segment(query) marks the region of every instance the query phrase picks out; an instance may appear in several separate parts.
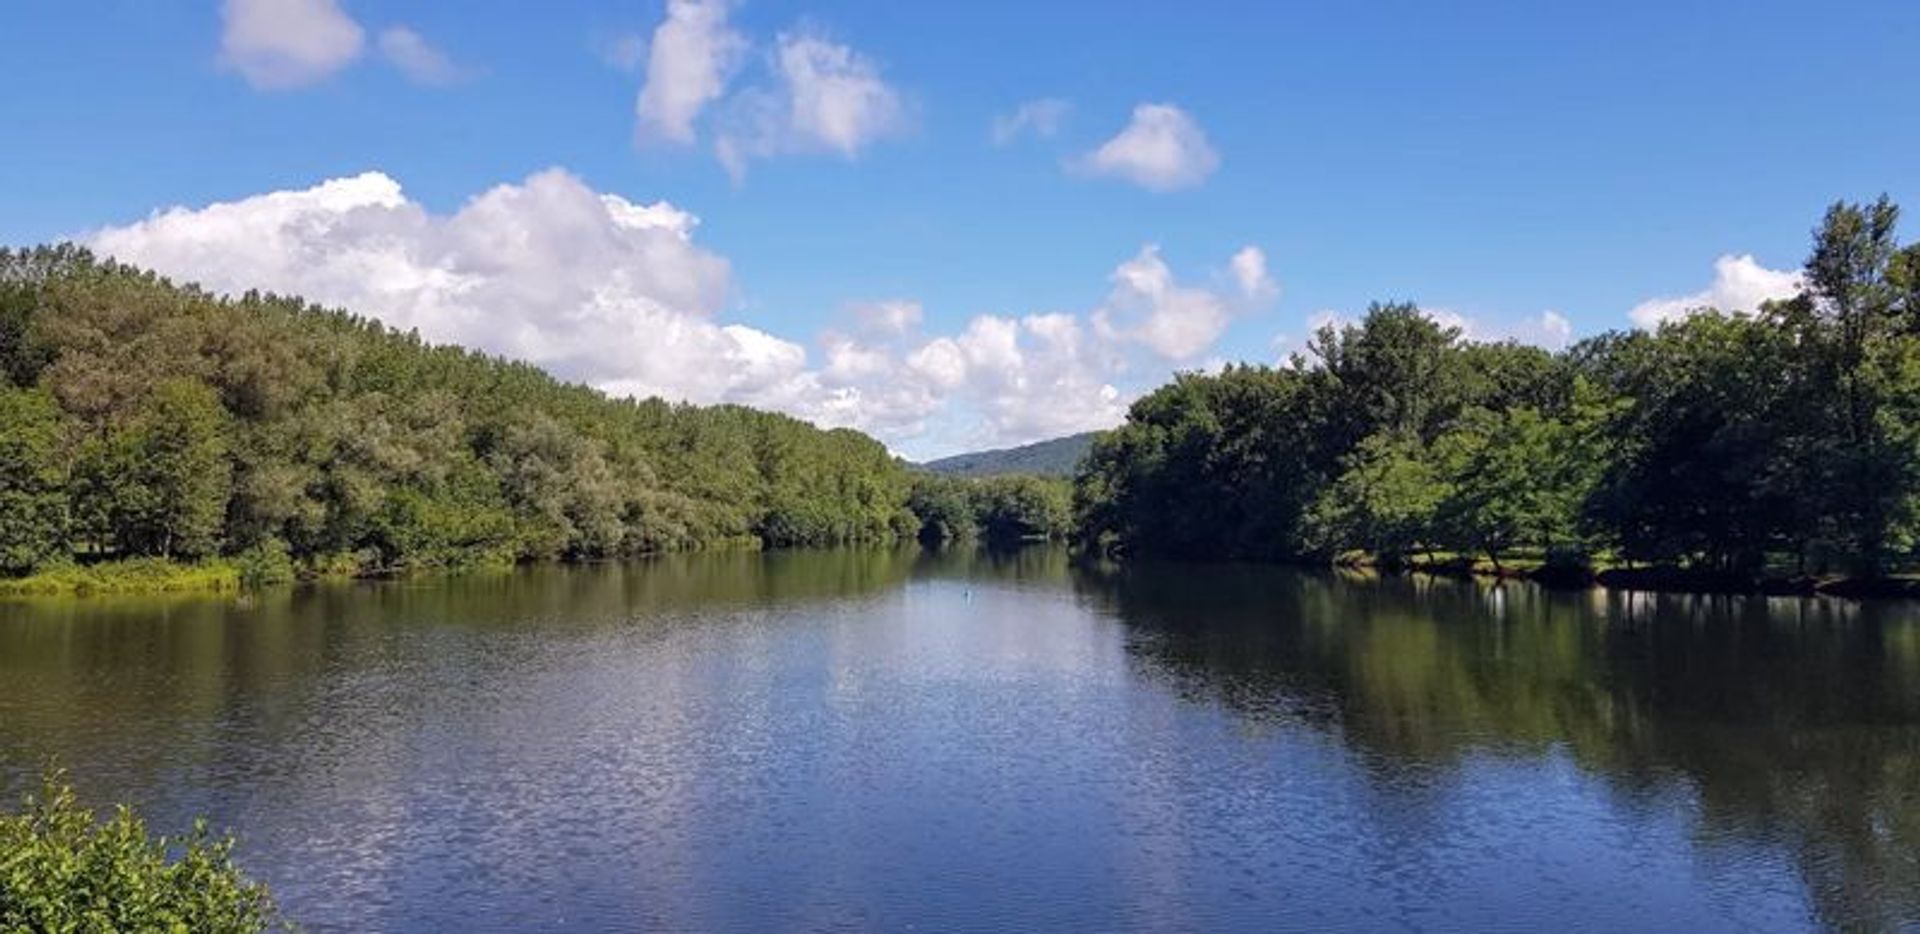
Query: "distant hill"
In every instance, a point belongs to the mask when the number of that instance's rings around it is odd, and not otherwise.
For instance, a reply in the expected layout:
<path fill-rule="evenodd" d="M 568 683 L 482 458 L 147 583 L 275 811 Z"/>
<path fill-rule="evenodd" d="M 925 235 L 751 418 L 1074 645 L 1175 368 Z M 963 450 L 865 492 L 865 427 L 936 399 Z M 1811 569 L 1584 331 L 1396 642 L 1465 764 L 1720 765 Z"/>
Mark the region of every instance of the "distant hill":
<path fill-rule="evenodd" d="M 920 465 L 924 470 L 947 475 L 974 477 L 1013 474 L 1033 474 L 1066 477 L 1071 476 L 1078 463 L 1091 448 L 1096 432 L 1088 432 L 1011 448 L 974 452 L 938 459 Z"/>

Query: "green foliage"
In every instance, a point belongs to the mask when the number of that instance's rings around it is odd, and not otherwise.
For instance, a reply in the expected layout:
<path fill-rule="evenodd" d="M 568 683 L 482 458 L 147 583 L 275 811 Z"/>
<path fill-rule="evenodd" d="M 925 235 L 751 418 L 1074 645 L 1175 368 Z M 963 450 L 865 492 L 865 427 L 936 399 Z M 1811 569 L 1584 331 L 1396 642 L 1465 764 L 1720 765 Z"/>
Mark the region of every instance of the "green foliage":
<path fill-rule="evenodd" d="M 1071 526 L 1071 487 L 1064 479 L 1037 475 L 1003 475 L 974 478 L 925 473 L 914 477 L 907 505 L 919 523 L 917 535 L 923 541 L 932 543 L 983 537 L 992 542 L 1007 543 L 1029 540 L 1066 538 Z"/>
<path fill-rule="evenodd" d="M 1347 431 L 1327 371 L 1231 366 L 1216 376 L 1185 374 L 1133 404 L 1127 425 L 1100 437 L 1075 478 L 1074 522 L 1084 540 L 1097 546 L 1187 556 L 1282 557 L 1303 552 L 1303 514 L 1347 448 L 1334 439 Z M 1307 432 L 1294 430 L 1309 424 L 1321 430 Z"/>
<path fill-rule="evenodd" d="M 1428 541 L 1441 504 L 1451 499 L 1452 488 L 1434 459 L 1417 440 L 1383 433 L 1368 436 L 1342 462 L 1345 467 L 1334 481 L 1323 488 L 1307 515 L 1309 547 L 1328 554 L 1351 548 L 1361 548 L 1395 564 Z"/>
<path fill-rule="evenodd" d="M 1379 430 L 1429 441 L 1466 403 L 1465 357 L 1459 350 L 1460 329 L 1439 324 L 1409 303 L 1373 304 L 1361 324 L 1342 327 L 1323 324 L 1310 345 L 1329 380 L 1331 427 L 1342 430 L 1349 445 Z"/>
<path fill-rule="evenodd" d="M 59 412 L 51 397 L 43 392 L 0 388 L 0 573 L 25 573 L 51 560 L 65 557 L 67 526 L 67 492 L 68 474 L 63 459 L 63 435 Z"/>
<path fill-rule="evenodd" d="M 231 861 L 232 839 L 215 839 L 199 821 L 184 839 L 151 838 L 143 821 L 123 806 L 104 822 L 77 803 L 73 792 L 58 773 L 50 773 L 39 796 L 28 798 L 23 813 L 0 817 L 0 930 L 64 932 L 154 931 L 216 934 L 263 931 L 277 924 L 277 913 L 266 889 L 243 875 Z"/>
<path fill-rule="evenodd" d="M 923 541 L 931 543 L 972 539 L 979 534 L 972 483 L 959 478 L 928 473 L 914 476 L 910 489 L 908 507 L 921 523 L 915 534 Z"/>
<path fill-rule="evenodd" d="M 1792 458 L 1806 453 L 1796 435 L 1814 427 L 1795 424 L 1807 415 L 1791 413 L 1790 407 L 1822 396 L 1812 373 L 1795 371 L 1789 335 L 1765 319 L 1703 313 L 1613 346 L 1595 366 L 1630 403 L 1620 426 L 1623 458 L 1607 478 L 1595 511 L 1626 556 L 1663 563 L 1687 557 L 1717 567 L 1752 566 L 1791 531 L 1809 532 L 1813 516 L 1794 516 L 1799 492 L 1810 477 L 1800 475 Z"/>
<path fill-rule="evenodd" d="M 1214 376 L 1187 374 L 1134 403 L 1125 426 L 1100 438 L 1075 481 L 1075 526 L 1083 541 L 1100 548 L 1176 555 L 1301 557 L 1364 550 L 1388 561 L 1437 552 L 1484 554 L 1495 565 L 1518 552 L 1561 560 L 1605 550 L 1628 560 L 1753 574 L 1768 566 L 1873 574 L 1913 561 L 1920 532 L 1920 246 L 1894 243 L 1897 209 L 1884 198 L 1870 205 L 1835 204 L 1816 233 L 1802 295 L 1743 316 L 1702 310 L 1656 331 L 1604 334 L 1557 354 L 1509 343 L 1472 343 L 1407 304 L 1376 305 L 1356 324 L 1322 327 L 1303 356 L 1279 368 L 1234 367 Z"/>
<path fill-rule="evenodd" d="M 255 544 L 235 557 L 233 563 L 240 582 L 245 587 L 254 588 L 291 582 L 295 579 L 297 570 L 285 543 L 275 538 L 268 538 Z"/>
<path fill-rule="evenodd" d="M 1550 549 L 1576 538 L 1584 501 L 1590 492 L 1579 469 L 1593 454 L 1578 447 L 1567 422 L 1545 417 L 1528 406 L 1496 413 L 1482 409 L 1471 410 L 1435 444 L 1443 473 L 1452 483 L 1438 510 L 1438 536 L 1456 547 L 1484 552 L 1497 566 L 1502 553 L 1527 543 Z"/>
<path fill-rule="evenodd" d="M 102 584 L 89 569 L 57 565 L 152 557 L 191 561 L 229 558 L 250 583 L 281 579 L 289 573 L 380 573 L 424 567 L 544 559 L 589 560 L 665 550 L 748 544 L 774 546 L 883 541 L 915 533 L 922 522 L 907 510 L 909 474 L 876 440 L 849 430 L 823 431 L 792 418 L 731 405 L 706 407 L 619 398 L 556 381 L 532 367 L 422 342 L 417 336 L 291 298 L 253 293 L 227 300 L 63 246 L 0 254 L 0 528 L 0 573 L 17 575 L 49 567 L 58 586 Z"/>
<path fill-rule="evenodd" d="M 976 507 L 976 522 L 990 541 L 1006 542 L 1064 537 L 1069 528 L 1071 513 L 1071 488 L 1064 480 L 1030 475 L 1002 475 L 977 481 L 973 497 Z"/>
<path fill-rule="evenodd" d="M 68 563 L 51 565 L 25 577 L 0 578 L 0 595 L 19 596 L 76 596 L 119 594 L 146 594 L 185 591 L 233 591 L 249 583 L 245 578 L 252 557 L 243 554 L 237 561 L 214 560 L 186 563 L 158 558 L 135 558 L 82 565 Z M 268 575 L 253 582 L 263 584 L 276 582 L 277 578 Z"/>
<path fill-rule="evenodd" d="M 127 424 L 119 427 L 105 447 L 106 466 L 95 474 L 107 487 L 108 517 L 115 542 L 124 554 L 197 557 L 213 554 L 219 545 L 231 479 L 225 434 L 226 415 L 214 393 L 205 385 L 189 380 L 169 380 L 156 387 Z"/>

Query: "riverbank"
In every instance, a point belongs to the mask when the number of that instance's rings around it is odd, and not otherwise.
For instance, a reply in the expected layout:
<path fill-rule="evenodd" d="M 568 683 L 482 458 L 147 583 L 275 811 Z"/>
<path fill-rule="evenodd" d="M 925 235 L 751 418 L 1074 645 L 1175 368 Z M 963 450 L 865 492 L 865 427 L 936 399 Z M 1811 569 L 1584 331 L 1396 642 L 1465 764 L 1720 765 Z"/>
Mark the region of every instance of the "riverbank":
<path fill-rule="evenodd" d="M 1920 576 L 1898 575 L 1879 577 L 1754 575 L 1669 567 L 1580 566 L 1549 563 L 1536 556 L 1507 558 L 1496 564 L 1489 559 L 1441 552 L 1388 563 L 1362 553 L 1346 553 L 1332 562 L 1333 567 L 1382 573 L 1410 573 L 1461 579 L 1481 578 L 1523 580 L 1554 588 L 1579 589 L 1598 586 L 1613 590 L 1732 595 L 1830 596 L 1854 599 L 1881 598 L 1920 599 Z M 410 567 L 372 567 L 347 557 L 295 565 L 280 555 L 246 555 L 191 563 L 152 558 L 57 566 L 19 578 L 0 578 L 0 597 L 124 596 L 170 593 L 217 593 L 303 581 L 394 578 L 434 572 L 451 573 L 511 567 L 515 562 L 502 560 Z M 756 541 L 729 542 L 711 550 L 760 549 Z"/>
<path fill-rule="evenodd" d="M 1613 590 L 1731 595 L 1832 596 L 1854 599 L 1875 598 L 1920 598 L 1920 575 L 1866 576 L 1747 573 L 1660 566 L 1572 565 L 1550 563 L 1537 556 L 1506 559 L 1495 565 L 1490 559 L 1444 554 L 1414 557 L 1403 562 L 1383 564 L 1366 555 L 1343 558 L 1341 564 L 1457 578 L 1490 578 L 1526 580 L 1550 587 L 1569 588 L 1603 587 Z"/>
<path fill-rule="evenodd" d="M 497 552 L 479 552 L 448 555 L 433 563 L 383 564 L 363 555 L 339 554 L 295 562 L 282 549 L 254 549 L 228 557 L 186 563 L 157 557 L 55 565 L 21 577 L 0 578 L 0 597 L 53 597 L 132 596 L 172 593 L 218 593 L 301 582 L 390 579 L 430 574 L 453 574 L 506 570 L 524 563 L 585 564 L 607 559 L 544 559 L 527 563 Z M 766 547 L 758 537 L 742 536 L 720 539 L 693 551 L 760 551 Z M 635 559 L 668 552 L 637 553 L 626 557 Z"/>

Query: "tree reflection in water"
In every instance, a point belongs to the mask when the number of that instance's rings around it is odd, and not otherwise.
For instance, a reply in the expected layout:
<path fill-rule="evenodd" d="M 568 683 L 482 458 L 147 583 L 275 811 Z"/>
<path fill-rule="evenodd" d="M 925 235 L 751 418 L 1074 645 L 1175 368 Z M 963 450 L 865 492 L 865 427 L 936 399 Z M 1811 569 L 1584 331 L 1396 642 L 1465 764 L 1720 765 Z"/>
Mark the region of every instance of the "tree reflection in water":
<path fill-rule="evenodd" d="M 1631 807 L 1677 791 L 1693 798 L 1701 847 L 1729 838 L 1768 842 L 1792 854 L 1822 921 L 1842 927 L 1890 928 L 1920 918 L 1920 609 L 1905 603 L 1550 590 L 1527 584 L 1313 574 L 1267 567 L 1143 565 L 1081 568 L 1074 577 L 1081 595 L 1128 625 L 1128 648 L 1143 673 L 1189 695 L 1221 702 L 1254 721 L 1290 720 L 1336 735 L 1381 782 L 1445 773 L 1480 755 L 1535 756 L 1562 752 Z"/>

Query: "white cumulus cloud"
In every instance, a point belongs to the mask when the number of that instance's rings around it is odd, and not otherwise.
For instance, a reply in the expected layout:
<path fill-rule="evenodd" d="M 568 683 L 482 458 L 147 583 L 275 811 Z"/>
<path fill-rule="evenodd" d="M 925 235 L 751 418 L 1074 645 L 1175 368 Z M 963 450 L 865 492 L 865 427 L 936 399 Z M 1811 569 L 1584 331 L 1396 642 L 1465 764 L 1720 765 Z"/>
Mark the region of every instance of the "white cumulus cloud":
<path fill-rule="evenodd" d="M 481 193 L 450 215 L 434 215 L 405 195 L 397 181 L 376 172 L 199 208 L 174 208 L 128 226 L 101 230 L 89 239 L 98 251 L 227 293 L 257 288 L 292 294 L 375 317 L 397 328 L 416 328 L 428 339 L 461 344 L 537 363 L 562 376 L 619 391 L 712 401 L 773 391 L 801 349 L 745 328 L 725 328 L 712 320 L 730 291 L 729 264 L 693 243 L 694 217 L 666 203 L 646 205 L 594 191 L 565 171 L 550 170 Z"/>
<path fill-rule="evenodd" d="M 1120 265 L 1112 275 L 1113 288 L 1106 303 L 1094 313 L 1094 324 L 1100 334 L 1110 339 L 1141 344 L 1168 361 L 1187 361 L 1210 348 L 1230 323 L 1232 308 L 1229 298 L 1213 290 L 1179 284 L 1156 246 L 1149 243 L 1132 259 Z M 1255 289 L 1263 283 L 1254 281 Z"/>
<path fill-rule="evenodd" d="M 965 446 L 1017 444 L 1077 432 L 1112 426 L 1122 420 L 1129 396 L 1114 385 L 1113 361 L 1078 317 L 1063 312 L 1013 317 L 984 315 L 973 318 L 960 334 L 930 340 L 908 355 L 905 371 L 964 403 L 969 415 L 955 431 Z"/>
<path fill-rule="evenodd" d="M 1152 245 L 1114 269 L 1108 298 L 1083 313 L 982 314 L 945 333 L 925 333 L 926 315 L 919 302 L 897 299 L 849 305 L 846 328 L 805 342 L 723 319 L 734 290 L 731 263 L 697 243 L 698 219 L 678 206 L 599 192 L 565 170 L 551 169 L 479 193 L 451 213 L 434 213 L 408 196 L 397 180 L 377 171 L 200 207 L 175 207 L 85 237 L 97 252 L 229 295 L 252 289 L 291 294 L 372 317 L 437 342 L 454 343 L 540 365 L 562 378 L 588 383 L 614 394 L 748 404 L 781 410 L 823 425 L 856 427 L 927 455 L 969 446 L 1015 444 L 1117 423 L 1135 393 L 1167 378 L 1171 364 L 1206 355 L 1248 290 L 1265 282 L 1242 250 L 1216 289 L 1181 283 Z"/>
<path fill-rule="evenodd" d="M 1218 168 L 1220 159 L 1197 122 L 1183 110 L 1171 104 L 1143 103 L 1135 107 L 1130 122 L 1120 133 L 1074 163 L 1082 171 L 1095 175 L 1118 178 L 1152 191 L 1162 192 L 1197 186 Z"/>
<path fill-rule="evenodd" d="M 223 27 L 219 57 L 220 64 L 237 72 L 255 88 L 274 90 L 306 86 L 324 79 L 352 63 L 363 52 L 364 30 L 338 6 L 335 0 L 226 0 L 222 8 Z"/>
<path fill-rule="evenodd" d="M 1684 296 L 1656 298 L 1641 303 L 1629 311 L 1629 318 L 1636 327 L 1651 330 L 1668 321 L 1678 320 L 1697 310 L 1709 308 L 1732 314 L 1752 313 L 1767 301 L 1789 298 L 1801 291 L 1802 280 L 1799 271 L 1770 269 L 1763 266 L 1750 254 L 1730 255 L 1720 256 L 1714 263 L 1714 278 L 1705 290 Z"/>
<path fill-rule="evenodd" d="M 908 113 L 901 94 L 883 79 L 878 65 L 866 55 L 816 34 L 804 31 L 780 34 L 772 57 L 773 85 L 746 89 L 729 102 L 729 111 L 714 147 L 716 154 L 736 180 L 744 177 L 748 160 L 790 153 L 829 152 L 852 160 L 870 143 L 905 130 Z"/>
<path fill-rule="evenodd" d="M 640 137 L 690 145 L 696 138 L 694 122 L 702 110 L 721 96 L 749 46 L 746 39 L 728 25 L 729 5 L 725 0 L 670 0 L 664 18 L 647 45 L 645 81 L 635 105 Z M 629 45 L 622 54 L 629 59 L 638 59 L 638 47 Z"/>

